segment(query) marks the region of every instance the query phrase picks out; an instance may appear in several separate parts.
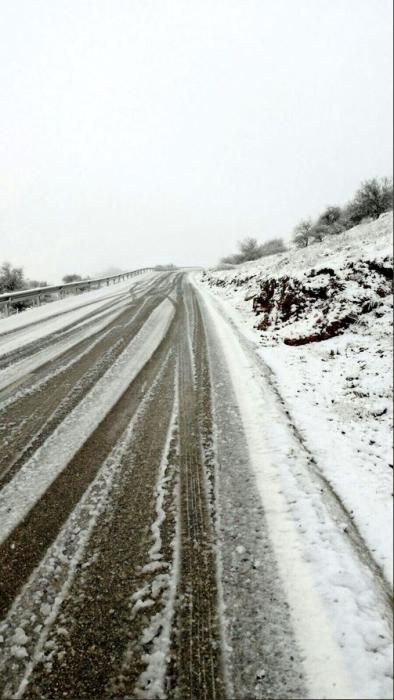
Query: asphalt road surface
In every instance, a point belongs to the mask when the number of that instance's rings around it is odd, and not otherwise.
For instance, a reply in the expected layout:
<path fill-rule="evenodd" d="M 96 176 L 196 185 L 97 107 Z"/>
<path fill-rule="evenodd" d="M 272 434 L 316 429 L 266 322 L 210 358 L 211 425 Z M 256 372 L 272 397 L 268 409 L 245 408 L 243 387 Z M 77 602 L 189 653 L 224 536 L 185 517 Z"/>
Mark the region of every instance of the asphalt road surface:
<path fill-rule="evenodd" d="M 59 325 L 39 334 L 47 320 L 0 336 L 6 350 L 0 357 L 0 571 L 0 643 L 0 693 L 6 698 L 171 698 L 205 700 L 252 697 L 302 697 L 306 695 L 304 671 L 277 562 L 267 530 L 264 509 L 257 492 L 237 400 L 221 354 L 215 328 L 187 274 L 163 274 L 142 278 L 129 289 L 115 289 L 101 306 L 82 300 L 79 317 L 59 315 Z"/>

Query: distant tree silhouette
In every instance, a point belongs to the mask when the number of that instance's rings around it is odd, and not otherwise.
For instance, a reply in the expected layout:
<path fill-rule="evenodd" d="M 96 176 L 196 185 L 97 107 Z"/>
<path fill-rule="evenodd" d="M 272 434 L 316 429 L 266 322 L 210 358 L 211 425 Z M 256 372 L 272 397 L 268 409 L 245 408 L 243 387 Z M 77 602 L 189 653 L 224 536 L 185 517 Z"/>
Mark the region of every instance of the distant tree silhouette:
<path fill-rule="evenodd" d="M 4 262 L 0 268 L 0 293 L 2 293 L 18 291 L 26 287 L 26 282 L 24 278 L 23 269 L 14 267 L 8 262 Z"/>
<path fill-rule="evenodd" d="M 313 225 L 311 219 L 305 219 L 300 221 L 294 229 L 293 234 L 293 239 L 297 247 L 303 248 L 308 246 L 312 237 L 312 231 Z"/>
<path fill-rule="evenodd" d="M 80 275 L 76 274 L 66 274 L 62 279 L 62 280 L 65 284 L 75 282 L 82 281 L 82 277 Z"/>
<path fill-rule="evenodd" d="M 259 245 L 256 239 L 252 237 L 247 237 L 239 242 L 238 245 L 240 251 L 240 255 L 244 261 L 249 261 L 257 259 L 261 256 L 261 245 Z"/>
<path fill-rule="evenodd" d="M 261 257 L 277 254 L 283 252 L 287 250 L 282 238 L 276 238 L 267 241 L 261 245 Z"/>
<path fill-rule="evenodd" d="M 27 280 L 27 286 L 32 289 L 37 288 L 45 287 L 49 285 L 48 284 L 46 281 L 32 280 L 28 279 L 30 280 Z"/>
<path fill-rule="evenodd" d="M 349 220 L 355 225 L 368 218 L 376 219 L 383 213 L 393 208 L 393 183 L 391 179 L 387 178 L 373 178 L 364 182 L 357 191 L 353 199 L 346 208 L 345 212 Z"/>

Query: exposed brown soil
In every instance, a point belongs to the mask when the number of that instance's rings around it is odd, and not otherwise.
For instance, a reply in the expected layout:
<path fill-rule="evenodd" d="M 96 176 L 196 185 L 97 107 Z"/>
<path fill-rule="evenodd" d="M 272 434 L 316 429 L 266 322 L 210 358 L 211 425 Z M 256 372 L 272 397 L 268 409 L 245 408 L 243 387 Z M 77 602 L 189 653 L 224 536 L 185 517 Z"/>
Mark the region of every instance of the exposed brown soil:
<path fill-rule="evenodd" d="M 382 263 L 375 261 L 361 261 L 349 263 L 340 273 L 328 267 L 313 269 L 301 279 L 286 276 L 266 279 L 260 285 L 260 291 L 253 299 L 253 312 L 261 317 L 256 326 L 259 331 L 282 328 L 300 320 L 305 320 L 312 326 L 311 332 L 295 337 L 284 338 L 284 344 L 296 346 L 329 339 L 342 333 L 358 320 L 360 316 L 377 308 L 381 304 L 380 300 L 391 293 L 392 268 L 385 259 Z M 361 293 L 355 294 L 348 299 L 343 295 L 348 285 L 354 283 L 358 285 Z"/>
<path fill-rule="evenodd" d="M 392 264 L 389 259 L 385 259 L 382 263 L 375 261 L 368 261 L 368 266 L 370 270 L 379 274 L 383 276 L 386 280 L 391 281 L 393 280 L 393 268 Z"/>
<path fill-rule="evenodd" d="M 284 344 L 291 346 L 297 346 L 307 344 L 313 342 L 318 342 L 332 338 L 340 334 L 357 320 L 354 316 L 348 315 L 331 323 L 327 324 L 325 328 L 320 332 L 301 337 L 293 338 L 284 338 Z"/>
<path fill-rule="evenodd" d="M 285 322 L 299 319 L 306 310 L 310 310 L 311 306 L 318 302 L 331 300 L 333 293 L 344 287 L 339 282 L 335 283 L 330 277 L 329 283 L 322 282 L 321 286 L 310 286 L 296 279 L 285 276 L 279 279 L 273 278 L 267 280 L 262 284 L 260 293 L 254 297 L 253 304 L 253 309 L 256 314 L 265 313 L 264 328 L 257 326 L 260 330 L 266 329 L 271 323 L 270 315 L 275 311 L 275 321 Z M 316 277 L 313 273 L 310 277 Z"/>

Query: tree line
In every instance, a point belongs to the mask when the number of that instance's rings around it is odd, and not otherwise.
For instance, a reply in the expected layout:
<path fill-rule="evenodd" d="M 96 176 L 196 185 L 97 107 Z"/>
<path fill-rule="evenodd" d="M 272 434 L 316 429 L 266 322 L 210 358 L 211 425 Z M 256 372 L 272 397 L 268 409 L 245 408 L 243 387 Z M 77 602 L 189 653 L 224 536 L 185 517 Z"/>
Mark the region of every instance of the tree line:
<path fill-rule="evenodd" d="M 393 209 L 393 181 L 388 178 L 374 178 L 362 183 L 352 199 L 344 207 L 334 206 L 328 206 L 314 222 L 311 218 L 301 220 L 293 231 L 293 239 L 296 246 L 301 248 L 306 247 L 311 243 L 320 242 L 327 236 L 339 234 L 363 222 L 377 219 L 381 214 Z"/>
<path fill-rule="evenodd" d="M 14 292 L 26 289 L 30 289 L 38 287 L 47 286 L 47 282 L 43 281 L 27 279 L 24 275 L 23 268 L 19 267 L 14 267 L 8 262 L 3 262 L 0 267 L 0 294 L 10 292 Z"/>
<path fill-rule="evenodd" d="M 220 262 L 225 265 L 231 265 L 238 264 L 282 252 L 286 251 L 286 246 L 281 238 L 272 239 L 264 243 L 259 244 L 256 238 L 248 237 L 238 242 L 239 251 L 238 253 L 221 258 Z"/>
<path fill-rule="evenodd" d="M 362 183 L 352 199 L 344 207 L 334 206 L 328 206 L 314 221 L 310 218 L 301 220 L 294 229 L 292 237 L 295 245 L 300 248 L 306 247 L 311 244 L 320 242 L 328 236 L 337 235 L 363 222 L 377 219 L 381 214 L 393 209 L 393 180 L 388 178 L 373 178 Z M 260 244 L 255 237 L 247 237 L 238 243 L 239 252 L 222 258 L 220 262 L 225 265 L 232 265 L 254 260 L 286 251 L 287 247 L 282 238 L 274 238 Z M 4 262 L 0 267 L 0 294 L 27 289 L 47 286 L 47 282 L 26 279 L 22 268 L 14 267 L 8 262 Z M 89 279 L 74 273 L 65 275 L 62 279 L 64 283 L 74 282 Z M 166 268 L 173 267 L 169 264 Z M 162 266 L 156 266 L 157 270 Z"/>
<path fill-rule="evenodd" d="M 393 183 L 391 178 L 373 178 L 362 183 L 352 199 L 344 207 L 334 206 L 329 206 L 319 215 L 315 221 L 310 218 L 301 220 L 293 230 L 292 239 L 296 247 L 302 248 L 314 243 L 322 242 L 325 237 L 339 234 L 363 222 L 377 219 L 381 214 L 393 209 Z M 224 265 L 234 265 L 286 251 L 287 247 L 282 238 L 273 238 L 264 243 L 260 244 L 256 238 L 248 237 L 238 242 L 239 252 L 222 258 L 219 262 Z"/>
<path fill-rule="evenodd" d="M 6 261 L 0 265 L 0 294 L 9 292 L 13 292 L 48 286 L 47 281 L 29 279 L 25 277 L 22 267 L 14 267 L 10 262 Z M 63 283 L 68 283 L 82 281 L 89 279 L 89 277 L 82 277 L 81 275 L 73 273 L 75 274 L 66 274 L 62 279 Z"/>

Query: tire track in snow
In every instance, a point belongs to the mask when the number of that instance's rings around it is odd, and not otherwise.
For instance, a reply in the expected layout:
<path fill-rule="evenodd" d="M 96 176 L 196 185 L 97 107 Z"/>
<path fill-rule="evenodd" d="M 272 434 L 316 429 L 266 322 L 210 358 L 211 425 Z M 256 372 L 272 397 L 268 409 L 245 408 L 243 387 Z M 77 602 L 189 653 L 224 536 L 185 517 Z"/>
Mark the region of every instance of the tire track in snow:
<path fill-rule="evenodd" d="M 4 482 L 12 477 L 22 463 L 26 461 L 72 408 L 80 401 L 83 396 L 104 373 L 109 366 L 127 345 L 130 339 L 142 326 L 150 312 L 162 301 L 162 297 L 147 296 L 140 302 L 130 304 L 130 311 L 138 309 L 130 318 L 127 309 L 110 325 L 110 333 L 96 333 L 97 344 L 92 338 L 84 340 L 57 359 L 38 368 L 19 388 L 15 395 L 1 405 L 0 440 L 0 480 Z"/>
<path fill-rule="evenodd" d="M 43 663 L 36 667 L 24 696 L 28 698 L 41 698 L 66 697 L 77 698 L 134 697 L 134 684 L 146 666 L 141 656 L 141 638 L 146 622 L 143 611 L 131 621 L 133 604 L 132 594 L 141 588 L 148 551 L 152 545 L 152 524 L 157 520 L 157 482 L 166 449 L 174 400 L 175 356 L 173 339 L 167 338 L 165 351 L 168 362 L 163 367 L 163 355 L 157 361 L 161 370 L 159 379 L 138 419 L 134 423 L 133 438 L 124 454 L 123 463 L 112 495 L 110 507 L 103 512 L 93 532 L 84 556 L 85 565 L 80 568 L 58 614 L 59 625 L 63 628 L 63 621 L 67 621 L 67 639 L 53 633 L 57 654 L 50 669 Z M 137 649 L 123 674 L 122 665 L 129 648 Z"/>
<path fill-rule="evenodd" d="M 178 698 L 197 698 L 204 700 L 226 697 L 223 663 L 221 651 L 221 626 L 219 613 L 214 526 L 212 520 L 212 508 L 209 502 L 209 491 L 199 418 L 198 394 L 195 387 L 190 351 L 190 341 L 185 333 L 180 339 L 179 378 L 179 421 L 180 519 L 181 554 L 175 623 L 175 635 L 172 646 L 169 685 Z M 196 366 L 202 361 L 198 354 L 207 354 L 203 327 L 196 313 L 196 336 L 200 341 L 196 348 Z M 187 322 L 186 302 L 183 298 L 183 310 L 185 330 Z M 183 294 L 194 294 L 189 287 L 184 287 Z"/>
<path fill-rule="evenodd" d="M 119 317 L 121 323 L 123 314 L 127 309 L 139 311 L 123 324 L 125 328 L 131 325 L 147 303 L 151 301 L 150 295 L 139 295 L 124 294 L 119 301 L 106 306 L 104 311 L 99 310 L 85 319 L 72 324 L 64 331 L 60 331 L 45 339 L 37 341 L 38 347 L 35 353 L 22 346 L 18 351 L 23 352 L 27 349 L 27 355 L 24 359 L 9 363 L 6 368 L 0 371 L 0 387 L 5 387 L 12 378 L 11 373 L 18 373 L 18 381 L 14 383 L 20 387 L 6 400 L 2 400 L 11 390 L 0 388 L 0 408 L 4 408 L 15 400 L 15 392 L 18 399 L 30 393 L 36 388 L 34 383 L 37 377 L 41 379 L 56 373 L 58 367 L 61 372 L 62 364 L 70 358 L 67 367 L 72 366 L 76 351 L 88 346 L 89 340 L 98 335 L 100 330 L 112 325 L 114 320 Z M 32 375 L 24 381 L 23 375 L 28 373 Z M 148 286 L 152 287 L 152 280 Z"/>
<path fill-rule="evenodd" d="M 74 328 L 74 332 L 70 337 L 65 340 L 60 339 L 43 350 L 39 350 L 31 356 L 25 358 L 9 365 L 4 369 L 0 371 L 0 394 L 1 400 L 8 393 L 14 392 L 14 387 L 20 385 L 24 380 L 26 375 L 30 375 L 42 366 L 54 361 L 59 357 L 65 355 L 80 345 L 91 337 L 94 336 L 111 324 L 114 320 L 124 312 L 125 308 L 130 307 L 130 302 L 127 300 L 120 303 L 110 310 L 96 316 L 94 321 L 85 322 Z M 0 408 L 4 408 L 3 400 Z"/>
<path fill-rule="evenodd" d="M 175 376 L 174 400 L 170 422 L 159 468 L 156 489 L 156 518 L 151 527 L 151 534 L 153 541 L 148 551 L 148 560 L 141 569 L 141 579 L 140 588 L 134 592 L 130 599 L 131 604 L 130 625 L 135 624 L 136 616 L 144 615 L 142 635 L 138 642 L 128 643 L 119 672 L 107 685 L 107 695 L 121 695 L 135 683 L 133 696 L 147 699 L 162 698 L 166 696 L 166 676 L 175 606 L 176 590 L 179 567 L 179 524 L 178 427 L 178 400 Z M 136 680 L 129 677 L 129 670 L 133 665 L 133 659 L 139 656 L 145 668 Z"/>
<path fill-rule="evenodd" d="M 16 473 L 18 469 L 34 452 L 94 385 L 123 351 L 136 333 L 141 330 L 146 319 L 154 307 L 154 301 L 145 309 L 143 314 L 141 305 L 130 321 L 128 309 L 111 324 L 110 332 L 98 333 L 98 342 L 84 341 L 65 357 L 72 357 L 71 361 L 65 363 L 62 359 L 48 364 L 36 373 L 37 381 L 34 387 L 19 399 L 2 411 L 2 420 L 0 426 L 0 477 L 3 483 Z M 75 355 L 76 350 L 87 347 L 87 352 L 82 351 L 79 355 Z M 133 321 L 131 327 L 125 325 Z"/>
<path fill-rule="evenodd" d="M 66 310 L 61 313 L 50 317 L 44 321 L 38 321 L 0 336 L 0 368 L 6 367 L 10 364 L 30 356 L 37 350 L 48 346 L 59 338 L 63 339 L 74 333 L 76 327 L 82 322 L 89 322 L 95 320 L 98 315 L 110 311 L 115 304 L 127 297 L 126 292 L 118 294 L 116 298 L 105 302 L 94 301 L 71 310 Z M 84 315 L 75 313 L 79 310 L 99 304 L 99 308 L 95 308 Z M 76 317 L 64 324 L 65 317 L 72 314 Z"/>
<path fill-rule="evenodd" d="M 19 478 L 21 494 L 29 498 L 29 486 L 43 478 L 41 491 L 32 494 L 26 513 L 2 513 L 16 521 L 0 548 L 2 611 L 6 611 L 20 591 L 3 625 L 7 664 L 0 673 L 3 688 L 19 697 L 29 698 L 168 697 L 212 700 L 227 697 L 221 649 L 222 641 L 216 561 L 215 502 L 212 446 L 209 436 L 212 427 L 207 349 L 199 308 L 189 287 L 182 287 L 182 276 L 174 275 L 161 285 L 161 292 L 172 295 L 155 312 L 153 333 L 162 330 L 162 339 L 134 377 L 116 362 L 106 373 L 111 386 L 109 406 L 101 408 L 106 396 L 99 380 L 0 494 L 0 525 L 2 496 L 6 496 L 10 507 Z M 115 367 L 124 371 L 125 390 L 113 385 Z M 158 289 L 152 295 L 152 304 L 156 304 Z M 132 420 L 131 439 L 126 438 Z M 130 361 L 138 359 L 129 351 Z"/>
<path fill-rule="evenodd" d="M 4 323 L 0 323 L 0 370 L 10 364 L 26 357 L 30 357 L 37 351 L 49 346 L 58 340 L 64 340 L 73 334 L 81 325 L 90 323 L 100 315 L 106 312 L 110 313 L 113 308 L 125 302 L 131 302 L 139 297 L 139 294 L 133 295 L 134 286 L 130 285 L 126 290 L 107 295 L 103 298 L 89 301 L 85 300 L 84 304 L 71 308 L 67 307 L 61 311 L 14 329 L 1 333 L 1 329 L 6 325 L 7 319 Z M 149 288 L 155 288 L 157 277 L 146 281 L 143 290 L 148 291 Z M 51 306 L 50 302 L 40 308 L 44 309 Z M 95 307 L 85 314 L 84 310 L 90 307 Z M 13 319 L 12 315 L 9 319 Z"/>
<path fill-rule="evenodd" d="M 125 456 L 133 438 L 136 423 L 154 393 L 168 363 L 169 355 L 167 354 L 150 388 L 144 395 L 134 416 L 77 506 L 68 519 L 55 541 L 14 602 L 8 616 L 0 625 L 0 635 L 2 639 L 0 669 L 0 689 L 2 696 L 18 698 L 22 696 L 37 665 L 44 664 L 47 670 L 56 654 L 63 653 L 56 650 L 62 646 L 61 639 L 68 635 L 67 627 L 57 625 L 61 606 L 68 594 L 79 569 L 89 566 L 89 561 L 83 562 L 89 540 L 100 516 L 111 507 L 111 491 L 119 479 Z M 43 590 L 43 580 L 47 584 Z"/>
<path fill-rule="evenodd" d="M 136 394 L 133 382 L 140 374 L 138 386 L 143 386 L 144 367 L 160 353 L 160 348 L 173 318 L 174 310 L 170 302 L 166 300 L 151 314 L 148 321 L 116 362 L 26 464 L 19 471 L 0 493 L 0 536 L 3 543 L 0 548 L 0 562 L 3 573 L 0 589 L 2 596 L 0 604 L 2 613 L 7 610 L 15 594 L 38 561 L 60 528 L 58 504 L 62 503 L 63 510 L 62 519 L 66 517 L 87 487 L 110 450 L 114 440 L 136 409 L 140 397 Z"/>

